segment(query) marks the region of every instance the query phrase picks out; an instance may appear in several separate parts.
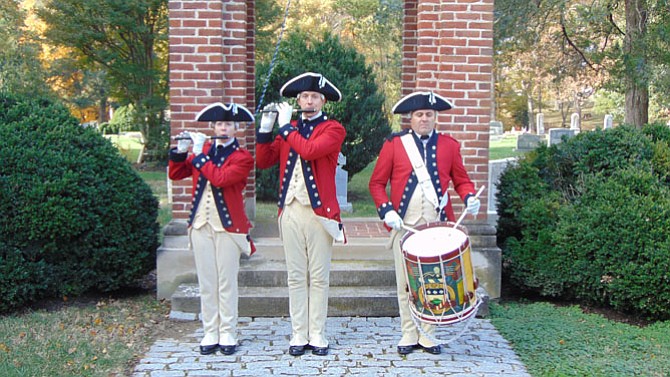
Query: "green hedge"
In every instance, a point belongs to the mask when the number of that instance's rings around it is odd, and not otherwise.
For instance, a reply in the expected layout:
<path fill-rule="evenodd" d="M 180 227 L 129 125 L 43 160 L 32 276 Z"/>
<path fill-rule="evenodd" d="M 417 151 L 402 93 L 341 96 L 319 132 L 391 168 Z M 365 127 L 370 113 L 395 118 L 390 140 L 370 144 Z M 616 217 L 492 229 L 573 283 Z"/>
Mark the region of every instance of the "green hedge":
<path fill-rule="evenodd" d="M 18 278 L 0 286 L 0 311 L 7 311 L 43 297 L 58 297 L 62 295 L 76 295 L 89 290 L 111 291 L 132 285 L 154 267 L 159 231 L 157 222 L 158 204 L 150 189 L 110 142 L 94 130 L 81 127 L 64 106 L 46 100 L 0 95 L 0 220 L 0 270 L 20 269 L 14 273 Z M 4 298 L 7 293 L 13 294 L 13 302 L 6 302 Z M 37 285 L 33 277 L 39 277 Z"/>
<path fill-rule="evenodd" d="M 612 130 L 588 132 L 555 146 L 537 148 L 501 174 L 498 196 L 498 239 L 503 251 L 505 277 L 517 290 L 584 303 L 606 306 L 651 319 L 670 319 L 670 221 L 670 187 L 668 183 L 670 160 L 667 148 L 670 131 L 667 126 L 651 125 L 640 130 L 630 127 L 618 127 Z"/>

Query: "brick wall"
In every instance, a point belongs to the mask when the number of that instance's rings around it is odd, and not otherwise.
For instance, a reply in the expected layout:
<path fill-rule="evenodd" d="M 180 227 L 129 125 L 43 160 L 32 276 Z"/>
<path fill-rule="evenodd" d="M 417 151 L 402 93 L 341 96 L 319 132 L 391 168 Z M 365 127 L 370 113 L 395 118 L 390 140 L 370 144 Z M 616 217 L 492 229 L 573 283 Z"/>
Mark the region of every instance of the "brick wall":
<path fill-rule="evenodd" d="M 438 115 L 438 130 L 448 133 L 460 141 L 465 165 L 477 187 L 487 184 L 489 128 L 491 103 L 493 0 L 406 0 L 404 4 L 402 95 L 418 90 L 433 90 L 452 101 L 456 108 Z M 169 0 L 170 33 L 170 92 L 171 132 L 173 136 L 184 130 L 207 130 L 208 125 L 192 121 L 198 111 L 208 104 L 219 101 L 242 103 L 254 111 L 254 45 L 254 0 Z M 173 219 L 183 219 L 188 216 L 191 181 L 173 183 Z M 255 178 L 252 171 L 246 190 L 247 210 L 251 217 L 255 211 Z M 254 127 L 249 126 L 238 135 L 241 144 L 254 153 Z M 482 217 L 486 212 L 486 201 L 482 200 Z M 453 197 L 458 214 L 460 200 Z"/>
<path fill-rule="evenodd" d="M 477 188 L 488 183 L 488 156 L 490 111 L 492 104 L 491 96 L 493 39 L 493 0 L 407 0 L 404 4 L 402 95 L 419 90 L 432 90 L 450 100 L 455 105 L 452 110 L 439 113 L 437 130 L 449 134 L 460 141 L 465 166 Z M 485 219 L 487 190 L 480 197 L 482 205 L 480 218 Z M 460 198 L 452 197 L 457 215 L 461 212 Z M 405 118 L 403 124 L 409 124 Z"/>
<path fill-rule="evenodd" d="M 255 78 L 254 52 L 255 42 L 254 32 L 255 20 L 254 1 L 234 0 L 169 0 L 169 62 L 171 134 L 175 135 L 184 130 L 196 130 L 212 134 L 208 124 L 194 121 L 196 114 L 206 105 L 216 102 L 243 104 L 253 112 L 255 101 L 254 96 Z M 173 219 L 186 219 L 190 209 L 191 179 L 172 183 L 173 212 Z M 253 123 L 240 130 L 237 136 L 241 144 L 253 153 L 255 141 Z M 251 217 L 255 211 L 255 178 L 252 170 L 246 189 L 247 211 Z"/>

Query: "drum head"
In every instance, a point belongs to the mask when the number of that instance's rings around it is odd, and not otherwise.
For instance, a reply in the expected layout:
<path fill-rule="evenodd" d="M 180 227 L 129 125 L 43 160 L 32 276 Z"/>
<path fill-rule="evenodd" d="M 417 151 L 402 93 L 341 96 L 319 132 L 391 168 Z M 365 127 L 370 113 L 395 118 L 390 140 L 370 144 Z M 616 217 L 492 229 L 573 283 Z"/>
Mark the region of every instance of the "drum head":
<path fill-rule="evenodd" d="M 407 253 L 419 257 L 430 257 L 442 255 L 449 251 L 453 251 L 457 250 L 468 241 L 467 235 L 463 232 L 456 228 L 443 226 L 428 227 L 410 235 L 403 240 L 402 249 Z"/>

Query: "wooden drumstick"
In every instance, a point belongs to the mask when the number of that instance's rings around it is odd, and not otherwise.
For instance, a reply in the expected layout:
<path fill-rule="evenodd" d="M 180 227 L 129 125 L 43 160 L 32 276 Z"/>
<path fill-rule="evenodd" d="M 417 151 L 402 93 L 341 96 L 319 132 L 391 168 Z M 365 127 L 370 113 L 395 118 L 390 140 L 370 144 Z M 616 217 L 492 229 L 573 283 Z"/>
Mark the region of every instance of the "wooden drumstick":
<path fill-rule="evenodd" d="M 453 227 L 456 228 L 461 222 L 464 218 L 467 213 L 467 212 L 465 209 Z M 475 196 L 476 200 L 483 191 L 485 189 L 485 185 L 482 185 L 476 194 Z"/>
<path fill-rule="evenodd" d="M 418 233 L 418 230 L 415 229 L 411 227 L 406 225 L 403 223 L 402 227 L 406 230 L 411 231 L 413 233 Z"/>

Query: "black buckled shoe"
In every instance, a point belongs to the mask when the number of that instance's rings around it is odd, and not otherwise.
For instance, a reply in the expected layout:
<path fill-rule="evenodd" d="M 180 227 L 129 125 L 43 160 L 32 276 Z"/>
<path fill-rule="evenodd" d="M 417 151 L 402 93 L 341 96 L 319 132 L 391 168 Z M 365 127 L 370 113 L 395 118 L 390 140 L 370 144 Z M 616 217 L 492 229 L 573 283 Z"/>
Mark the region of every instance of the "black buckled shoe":
<path fill-rule="evenodd" d="M 219 347 L 221 351 L 224 355 L 231 355 L 235 353 L 236 349 L 236 345 L 219 345 Z"/>
<path fill-rule="evenodd" d="M 304 354 L 305 352 L 306 345 L 300 345 L 298 346 L 290 346 L 289 349 L 289 354 L 292 356 L 300 356 Z"/>
<path fill-rule="evenodd" d="M 218 344 L 214 344 L 212 345 L 200 346 L 200 354 L 203 355 L 209 355 L 215 353 L 219 347 L 219 345 Z"/>
<path fill-rule="evenodd" d="M 400 346 L 401 345 L 397 346 L 397 350 L 398 354 L 402 355 L 406 355 L 412 353 L 414 349 L 418 347 L 418 345 L 410 345 Z"/>
<path fill-rule="evenodd" d="M 325 356 L 328 354 L 329 350 L 329 346 L 323 347 L 313 347 L 312 345 L 312 354 L 314 355 L 321 356 Z"/>
<path fill-rule="evenodd" d="M 442 348 L 441 350 L 441 345 L 437 345 L 430 347 L 426 347 L 419 344 L 418 347 L 424 350 L 424 351 L 434 355 L 438 355 L 441 354 Z"/>

